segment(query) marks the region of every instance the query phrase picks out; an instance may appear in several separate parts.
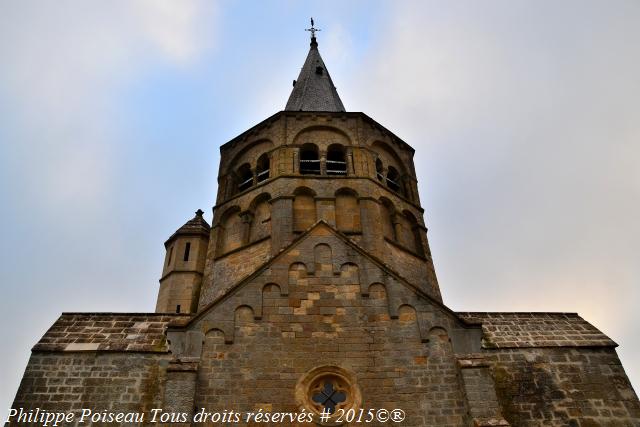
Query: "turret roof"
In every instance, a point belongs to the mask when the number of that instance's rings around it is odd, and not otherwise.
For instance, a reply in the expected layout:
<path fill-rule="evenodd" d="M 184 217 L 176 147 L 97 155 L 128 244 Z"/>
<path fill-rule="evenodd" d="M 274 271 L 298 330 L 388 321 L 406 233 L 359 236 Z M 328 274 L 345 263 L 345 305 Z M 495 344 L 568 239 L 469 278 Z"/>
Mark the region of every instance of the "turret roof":
<path fill-rule="evenodd" d="M 200 208 L 195 212 L 195 216 L 178 229 L 165 243 L 166 247 L 173 239 L 179 235 L 199 235 L 208 236 L 210 231 L 210 226 L 203 217 L 204 212 Z"/>
<path fill-rule="evenodd" d="M 345 109 L 334 85 L 327 69 L 320 55 L 316 38 L 312 36 L 309 52 L 299 75 L 298 79 L 294 82 L 294 86 L 285 108 L 286 111 L 317 111 L 344 112 Z"/>

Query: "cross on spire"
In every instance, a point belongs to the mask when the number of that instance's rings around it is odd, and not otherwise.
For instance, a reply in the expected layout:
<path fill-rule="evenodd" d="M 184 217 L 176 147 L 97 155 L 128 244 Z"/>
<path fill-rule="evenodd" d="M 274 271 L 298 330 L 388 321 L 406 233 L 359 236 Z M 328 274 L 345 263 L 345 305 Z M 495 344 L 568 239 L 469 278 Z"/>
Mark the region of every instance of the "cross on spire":
<path fill-rule="evenodd" d="M 311 39 L 314 40 L 315 40 L 315 34 L 317 31 L 321 31 L 321 29 L 318 29 L 314 27 L 314 21 L 312 17 L 311 18 L 311 27 L 307 29 L 304 30 L 307 31 L 311 32 Z"/>

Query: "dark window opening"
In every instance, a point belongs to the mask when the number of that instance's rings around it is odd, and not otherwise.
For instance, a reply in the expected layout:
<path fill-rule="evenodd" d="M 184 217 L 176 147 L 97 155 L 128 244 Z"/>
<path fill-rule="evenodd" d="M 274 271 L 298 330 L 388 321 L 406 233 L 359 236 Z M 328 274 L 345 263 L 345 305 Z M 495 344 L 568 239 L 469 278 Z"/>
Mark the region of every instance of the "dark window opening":
<path fill-rule="evenodd" d="M 253 174 L 249 164 L 243 164 L 238 170 L 238 177 L 239 181 L 238 186 L 238 191 L 243 191 L 249 188 L 253 185 Z"/>
<path fill-rule="evenodd" d="M 382 162 L 380 159 L 376 159 L 375 166 L 376 164 L 376 176 L 379 181 L 384 182 L 385 180 L 383 171 L 383 167 Z"/>
<path fill-rule="evenodd" d="M 399 192 L 401 188 L 400 183 L 400 176 L 398 172 L 395 168 L 390 166 L 388 170 L 387 176 L 386 180 L 388 188 L 395 192 Z"/>
<path fill-rule="evenodd" d="M 191 245 L 190 242 L 187 242 L 185 248 L 184 254 L 183 261 L 187 261 L 189 260 L 190 250 Z"/>
<path fill-rule="evenodd" d="M 167 266 L 169 266 L 172 260 L 173 252 L 173 246 L 171 246 L 169 250 L 169 254 L 167 258 Z"/>
<path fill-rule="evenodd" d="M 329 413 L 334 413 L 337 405 L 341 403 L 346 401 L 346 393 L 336 390 L 334 385 L 332 381 L 327 380 L 324 385 L 317 393 L 312 396 L 312 400 L 317 403 L 323 406 L 327 409 Z"/>
<path fill-rule="evenodd" d="M 270 163 L 268 154 L 264 154 L 258 158 L 256 169 L 256 174 L 257 182 L 259 183 L 269 178 L 270 176 Z"/>
<path fill-rule="evenodd" d="M 320 174 L 320 163 L 318 149 L 314 144 L 304 144 L 300 150 L 300 174 Z"/>
<path fill-rule="evenodd" d="M 326 167 L 328 175 L 347 175 L 347 166 L 344 148 L 340 145 L 334 144 L 329 147 L 327 153 Z"/>
<path fill-rule="evenodd" d="M 181 311 L 181 305 L 177 305 L 176 308 L 176 313 L 180 313 Z"/>

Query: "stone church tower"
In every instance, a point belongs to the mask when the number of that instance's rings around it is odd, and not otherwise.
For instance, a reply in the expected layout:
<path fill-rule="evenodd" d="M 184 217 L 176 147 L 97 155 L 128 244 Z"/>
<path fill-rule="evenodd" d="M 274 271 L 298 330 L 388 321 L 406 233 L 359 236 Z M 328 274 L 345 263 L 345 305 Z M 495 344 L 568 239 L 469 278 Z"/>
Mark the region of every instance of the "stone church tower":
<path fill-rule="evenodd" d="M 200 211 L 168 239 L 155 313 L 64 313 L 35 346 L 13 408 L 82 412 L 83 407 L 99 411 L 146 413 L 145 421 L 128 425 L 148 425 L 153 408 L 162 408 L 167 425 L 183 425 L 199 414 L 240 414 L 239 422 L 219 422 L 206 425 L 361 425 L 440 426 L 640 426 L 640 405 L 615 352 L 617 344 L 575 313 L 518 313 L 454 312 L 444 304 L 434 269 L 410 146 L 364 113 L 346 111 L 322 59 L 313 30 L 310 50 L 284 109 L 222 145 L 217 198 L 210 227 Z M 283 418 L 273 424 L 246 417 L 255 412 Z M 361 423 L 336 418 L 345 412 L 361 417 Z M 317 419 L 321 412 L 332 415 L 325 423 Z"/>

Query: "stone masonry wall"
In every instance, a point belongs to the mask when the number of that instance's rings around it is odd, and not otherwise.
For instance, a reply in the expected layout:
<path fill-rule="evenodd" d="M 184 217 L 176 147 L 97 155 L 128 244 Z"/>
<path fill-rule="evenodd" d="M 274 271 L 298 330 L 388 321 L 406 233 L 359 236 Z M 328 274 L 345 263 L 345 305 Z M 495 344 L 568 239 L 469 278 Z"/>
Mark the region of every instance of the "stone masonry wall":
<path fill-rule="evenodd" d="M 504 417 L 514 426 L 569 426 L 573 427 L 620 426 L 640 426 L 640 405 L 615 351 L 613 348 L 560 348 L 493 349 L 486 352 L 488 358 L 494 362 L 494 374 L 497 395 L 502 407 Z"/>
<path fill-rule="evenodd" d="M 169 358 L 168 354 L 154 353 L 74 352 L 33 352 L 20 385 L 12 408 L 36 409 L 80 413 L 82 408 L 87 408 L 96 411 L 107 410 L 129 412 L 147 412 L 154 408 L 162 408 L 166 370 Z M 12 423 L 8 425 L 30 425 L 23 423 Z"/>

